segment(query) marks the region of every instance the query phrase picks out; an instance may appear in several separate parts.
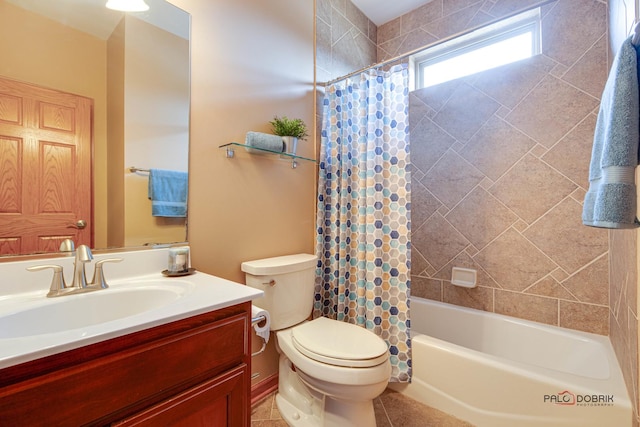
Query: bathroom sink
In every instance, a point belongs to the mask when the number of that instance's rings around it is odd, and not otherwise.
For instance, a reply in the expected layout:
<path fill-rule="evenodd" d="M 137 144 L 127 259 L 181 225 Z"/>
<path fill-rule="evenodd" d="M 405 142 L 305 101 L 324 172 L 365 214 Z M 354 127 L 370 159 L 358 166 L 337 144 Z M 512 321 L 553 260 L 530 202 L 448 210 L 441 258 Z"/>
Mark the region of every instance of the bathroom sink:
<path fill-rule="evenodd" d="M 184 296 L 193 287 L 189 282 L 174 281 L 170 284 L 144 281 L 113 286 L 107 289 L 80 294 L 49 298 L 42 297 L 14 305 L 14 309 L 0 316 L 0 339 L 27 337 L 79 329 L 112 321 L 143 313 L 169 305 Z"/>

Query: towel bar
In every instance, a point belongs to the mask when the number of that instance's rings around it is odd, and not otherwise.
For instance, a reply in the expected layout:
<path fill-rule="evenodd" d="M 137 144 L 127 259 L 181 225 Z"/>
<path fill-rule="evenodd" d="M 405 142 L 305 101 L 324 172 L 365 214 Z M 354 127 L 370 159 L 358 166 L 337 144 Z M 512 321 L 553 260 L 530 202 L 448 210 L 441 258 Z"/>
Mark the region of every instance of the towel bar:
<path fill-rule="evenodd" d="M 631 42 L 634 46 L 638 46 L 638 44 L 640 41 L 640 21 L 636 20 L 633 27 L 632 32 L 633 36 L 632 37 Z"/>
<path fill-rule="evenodd" d="M 142 172 L 150 172 L 150 170 L 148 169 L 139 168 L 135 167 L 130 167 L 129 169 L 131 173 Z"/>

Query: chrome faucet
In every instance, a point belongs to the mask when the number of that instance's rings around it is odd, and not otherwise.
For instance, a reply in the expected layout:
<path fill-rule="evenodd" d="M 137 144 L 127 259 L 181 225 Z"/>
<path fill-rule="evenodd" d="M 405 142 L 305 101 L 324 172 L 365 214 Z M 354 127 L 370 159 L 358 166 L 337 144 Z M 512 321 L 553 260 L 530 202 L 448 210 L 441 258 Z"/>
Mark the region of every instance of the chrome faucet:
<path fill-rule="evenodd" d="M 88 284 L 86 279 L 85 264 L 91 261 L 93 257 L 92 253 L 89 247 L 85 245 L 81 245 L 77 247 L 75 255 L 73 280 L 70 286 L 71 288 L 82 289 L 86 288 Z"/>

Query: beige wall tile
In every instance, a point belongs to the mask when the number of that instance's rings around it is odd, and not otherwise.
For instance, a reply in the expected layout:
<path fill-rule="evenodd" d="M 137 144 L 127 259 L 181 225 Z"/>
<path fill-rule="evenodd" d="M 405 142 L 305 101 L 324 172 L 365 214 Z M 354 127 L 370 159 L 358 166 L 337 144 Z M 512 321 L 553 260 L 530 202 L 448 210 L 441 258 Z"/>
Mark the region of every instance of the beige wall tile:
<path fill-rule="evenodd" d="M 603 35 L 594 46 L 589 49 L 582 58 L 579 59 L 567 72 L 563 77 L 563 79 L 588 93 L 593 96 L 599 98 L 603 91 L 609 68 L 607 62 L 602 59 L 607 57 L 606 48 L 607 50 L 607 40 L 606 35 Z"/>
<path fill-rule="evenodd" d="M 490 13 L 494 16 L 498 17 L 508 15 L 513 13 L 535 5 L 541 3 L 540 0 L 496 0 L 494 6 L 490 9 Z"/>
<path fill-rule="evenodd" d="M 458 79 L 434 86 L 414 91 L 413 93 L 423 101 L 427 105 L 431 107 L 434 111 L 439 112 L 460 85 L 464 84 L 462 80 Z"/>
<path fill-rule="evenodd" d="M 493 311 L 493 307 L 494 303 L 493 298 L 493 289 L 491 288 L 477 287 L 472 289 L 455 286 L 448 282 L 445 282 L 443 286 L 443 301 L 449 303 L 476 309 L 487 311 Z"/>
<path fill-rule="evenodd" d="M 412 275 L 411 280 L 411 296 L 435 300 L 438 301 L 442 301 L 442 281 L 420 276 Z"/>
<path fill-rule="evenodd" d="M 361 10 L 350 1 L 346 1 L 346 17 L 362 34 L 368 38 L 370 20 L 367 17 Z"/>
<path fill-rule="evenodd" d="M 423 118 L 421 122 L 414 128 L 410 130 L 411 134 L 411 163 L 422 172 L 426 174 L 436 163 L 455 142 L 455 140 L 441 128 L 428 118 Z"/>
<path fill-rule="evenodd" d="M 413 246 L 411 253 L 411 268 L 412 274 L 419 275 L 423 274 L 429 267 L 432 271 L 433 269 L 419 251 Z"/>
<path fill-rule="evenodd" d="M 476 186 L 483 180 L 483 174 L 473 167 L 465 160 L 452 150 L 448 150 L 444 155 L 425 176 L 420 182 L 448 208 L 451 209 L 471 191 Z"/>
<path fill-rule="evenodd" d="M 510 228 L 480 252 L 473 259 L 504 289 L 522 291 L 545 276 L 556 268 L 556 264 L 554 263 L 519 233 Z"/>
<path fill-rule="evenodd" d="M 429 45 L 437 41 L 437 38 L 420 28 L 417 28 L 408 33 L 403 34 L 402 41 L 399 45 L 395 53 L 395 57 L 401 55 L 405 52 L 412 51 Z"/>
<path fill-rule="evenodd" d="M 477 248 L 481 249 L 487 245 L 506 229 L 516 222 L 518 218 L 515 214 L 503 205 L 488 192 L 478 187 L 466 196 L 445 218 Z M 480 222 L 483 226 L 477 226 Z M 470 211 L 475 214 L 469 215 Z"/>
<path fill-rule="evenodd" d="M 570 198 L 566 198 L 524 232 L 524 236 L 532 242 L 566 271 L 571 274 L 606 252 L 608 248 L 608 231 L 582 225 L 580 221 L 582 210 L 582 206 Z"/>
<path fill-rule="evenodd" d="M 470 243 L 458 232 L 439 214 L 435 214 L 421 227 L 413 232 L 412 237 L 412 244 L 425 258 L 435 269 L 439 269 L 445 265 L 463 250 Z"/>
<path fill-rule="evenodd" d="M 494 116 L 487 121 L 484 125 L 469 141 L 459 154 L 491 179 L 497 180 L 530 150 L 536 143 L 530 138 L 501 119 Z"/>
<path fill-rule="evenodd" d="M 487 95 L 467 84 L 464 83 L 457 87 L 445 104 L 439 111 L 434 118 L 434 122 L 445 129 L 458 140 L 462 142 L 468 141 L 487 121 L 500 107 L 498 103 Z"/>
<path fill-rule="evenodd" d="M 421 6 L 406 14 L 401 17 L 401 24 L 402 34 L 406 34 L 443 16 L 443 3 L 449 3 L 449 1 L 433 1 Z"/>
<path fill-rule="evenodd" d="M 596 0 L 580 0 L 579 7 L 576 7 L 576 1 L 557 1 L 552 7 L 552 11 L 543 18 L 542 31 L 545 36 L 542 41 L 542 52 L 546 55 L 565 65 L 570 66 L 576 62 L 584 52 L 588 50 L 596 41 L 606 33 L 607 19 L 606 4 Z"/>
<path fill-rule="evenodd" d="M 495 290 L 495 312 L 501 314 L 517 317 L 533 321 L 554 325 L 558 325 L 558 300 L 552 298 L 548 298 L 507 291 Z"/>
<path fill-rule="evenodd" d="M 443 17 L 424 26 L 431 33 L 435 36 L 440 39 L 448 37 L 464 31 L 470 27 L 470 23 L 480 10 L 482 3 L 477 3 L 468 7 Z"/>
<path fill-rule="evenodd" d="M 569 131 L 597 106 L 597 99 L 548 74 L 525 98 L 505 119 L 534 139 L 549 148 Z"/>
<path fill-rule="evenodd" d="M 609 306 L 609 265 L 608 254 L 604 254 L 594 262 L 563 281 L 562 285 L 574 295 L 581 302 Z"/>
<path fill-rule="evenodd" d="M 559 299 L 563 299 L 576 301 L 578 300 L 552 276 L 547 276 L 524 291 L 525 293 L 554 298 Z"/>
<path fill-rule="evenodd" d="M 529 224 L 533 223 L 555 205 L 575 190 L 577 186 L 545 163 L 528 154 L 490 188 L 490 193 L 501 201 Z M 578 222 L 579 217 L 573 220 Z"/>
<path fill-rule="evenodd" d="M 412 225 L 416 229 L 423 225 L 425 221 L 439 209 L 442 204 L 422 185 L 419 183 L 413 183 L 411 195 L 411 204 L 414 212 L 411 217 Z"/>
<path fill-rule="evenodd" d="M 383 45 L 391 40 L 401 36 L 401 17 L 398 18 L 378 26 L 377 33 L 377 41 L 378 45 Z"/>
<path fill-rule="evenodd" d="M 337 78 L 376 62 L 378 54 L 378 47 L 376 46 L 377 28 L 361 11 L 348 0 L 318 0 L 316 7 L 316 81 L 323 82 Z"/>
<path fill-rule="evenodd" d="M 593 139 L 596 121 L 596 114 L 589 114 L 573 129 L 545 154 L 542 156 L 542 160 L 549 164 L 577 184 L 581 186 L 584 190 L 588 190 L 588 183 L 589 167 L 591 155 L 590 150 L 585 149 L 586 142 L 590 143 Z"/>
<path fill-rule="evenodd" d="M 560 310 L 559 314 L 560 322 L 559 326 L 603 335 L 609 335 L 609 310 L 607 306 L 592 305 L 568 301 L 560 300 Z"/>
<path fill-rule="evenodd" d="M 417 96 L 414 91 L 409 94 L 409 124 L 411 130 L 415 129 L 417 125 L 422 119 L 428 115 L 431 109 Z"/>
<path fill-rule="evenodd" d="M 556 63 L 547 57 L 539 55 L 534 57 L 503 66 L 493 70 L 489 70 L 478 74 L 473 81 L 473 86 L 494 98 L 508 108 L 512 109 L 552 70 Z M 499 73 L 500 78 L 496 78 L 496 73 Z"/>

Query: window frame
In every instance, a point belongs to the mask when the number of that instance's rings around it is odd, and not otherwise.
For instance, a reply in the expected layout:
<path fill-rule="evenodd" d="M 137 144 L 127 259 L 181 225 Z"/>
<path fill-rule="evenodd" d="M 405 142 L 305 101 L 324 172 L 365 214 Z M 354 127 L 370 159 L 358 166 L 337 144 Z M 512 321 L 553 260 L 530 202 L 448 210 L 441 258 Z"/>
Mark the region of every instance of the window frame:
<path fill-rule="evenodd" d="M 541 53 L 541 17 L 540 8 L 537 7 L 454 38 L 411 55 L 410 60 L 410 66 L 413 76 L 412 80 L 414 90 L 429 87 L 434 85 L 424 85 L 424 75 L 425 69 L 432 65 L 454 58 L 475 50 L 528 33 L 532 34 L 531 57 Z"/>

